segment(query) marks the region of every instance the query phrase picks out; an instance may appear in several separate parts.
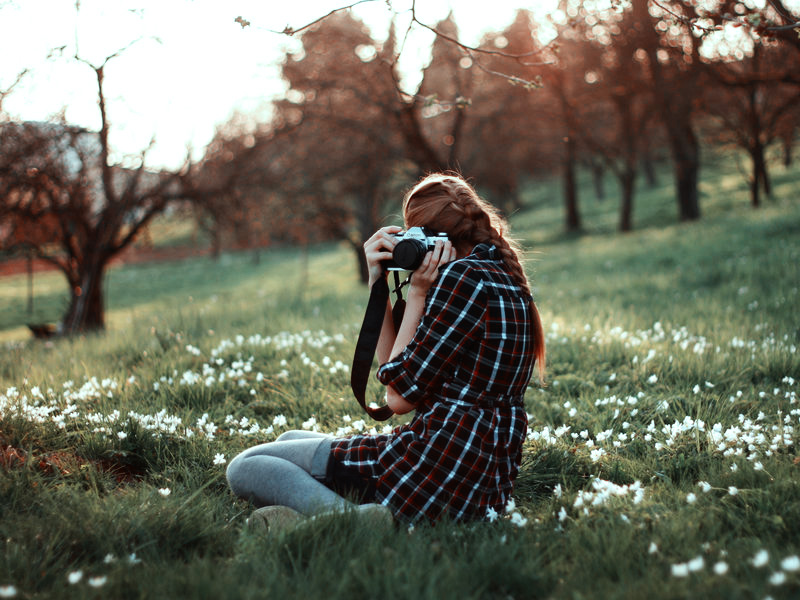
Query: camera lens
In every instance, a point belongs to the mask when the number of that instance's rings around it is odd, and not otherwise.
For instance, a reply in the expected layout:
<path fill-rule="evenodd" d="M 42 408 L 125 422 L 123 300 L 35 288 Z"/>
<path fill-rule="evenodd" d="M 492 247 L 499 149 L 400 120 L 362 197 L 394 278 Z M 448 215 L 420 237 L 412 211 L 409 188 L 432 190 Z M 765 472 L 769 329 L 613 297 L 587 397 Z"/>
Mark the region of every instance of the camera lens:
<path fill-rule="evenodd" d="M 402 239 L 395 247 L 393 251 L 393 259 L 397 266 L 405 270 L 412 271 L 419 267 L 424 259 L 427 249 L 426 244 L 417 239 Z"/>

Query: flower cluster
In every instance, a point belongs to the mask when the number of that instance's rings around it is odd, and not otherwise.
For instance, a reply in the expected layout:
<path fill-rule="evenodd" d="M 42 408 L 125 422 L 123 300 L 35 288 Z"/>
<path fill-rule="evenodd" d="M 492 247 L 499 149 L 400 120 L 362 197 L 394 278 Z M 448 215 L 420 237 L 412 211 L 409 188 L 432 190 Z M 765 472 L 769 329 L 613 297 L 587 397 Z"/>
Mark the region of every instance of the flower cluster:
<path fill-rule="evenodd" d="M 780 560 L 778 569 L 771 572 L 766 581 L 773 586 L 780 586 L 786 583 L 789 576 L 800 571 L 800 558 L 796 555 L 790 555 Z M 702 555 L 697 556 L 686 562 L 672 564 L 670 568 L 673 577 L 684 578 L 691 574 L 703 571 L 706 563 Z M 767 549 L 761 549 L 747 561 L 751 566 L 757 569 L 763 569 L 770 564 L 770 555 Z M 714 575 L 723 576 L 729 572 L 729 564 L 724 560 L 719 560 L 711 567 Z M 720 558 L 727 556 L 727 552 L 722 550 Z"/>

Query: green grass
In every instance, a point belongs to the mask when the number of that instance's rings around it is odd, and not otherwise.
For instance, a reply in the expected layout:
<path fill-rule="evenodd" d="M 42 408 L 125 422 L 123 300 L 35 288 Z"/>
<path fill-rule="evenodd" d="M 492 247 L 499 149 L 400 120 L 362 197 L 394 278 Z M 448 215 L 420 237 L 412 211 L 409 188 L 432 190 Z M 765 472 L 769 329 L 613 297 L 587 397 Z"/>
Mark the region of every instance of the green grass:
<path fill-rule="evenodd" d="M 349 250 L 338 245 L 264 253 L 258 265 L 246 254 L 111 269 L 107 275 L 108 329 L 104 334 L 50 342 L 27 340 L 24 277 L 5 278 L 2 288 L 0 388 L 0 593 L 11 585 L 23 598 L 262 598 L 536 598 L 707 598 L 798 597 L 800 578 L 791 558 L 800 554 L 800 465 L 795 463 L 800 422 L 798 288 L 800 284 L 800 170 L 775 170 L 776 196 L 759 211 L 749 210 L 746 186 L 730 163 L 719 160 L 704 172 L 702 222 L 677 224 L 668 173 L 659 173 L 659 186 L 639 189 L 633 234 L 615 234 L 617 201 L 610 181 L 606 201 L 593 200 L 588 181 L 580 190 L 587 227 L 582 236 L 563 236 L 557 183 L 530 184 L 524 209 L 512 217 L 512 228 L 530 250 L 528 266 L 548 337 L 548 385 L 528 390 L 529 438 L 515 492 L 517 518 L 465 525 L 449 523 L 382 534 L 347 516 L 265 538 L 242 526 L 251 507 L 229 494 L 220 460 L 292 428 L 314 427 L 335 434 L 373 426 L 349 394 L 348 373 L 336 361 L 349 365 L 366 297 Z M 55 272 L 35 275 L 37 319 L 56 320 L 65 302 L 63 283 Z M 380 395 L 373 381 L 368 394 Z"/>

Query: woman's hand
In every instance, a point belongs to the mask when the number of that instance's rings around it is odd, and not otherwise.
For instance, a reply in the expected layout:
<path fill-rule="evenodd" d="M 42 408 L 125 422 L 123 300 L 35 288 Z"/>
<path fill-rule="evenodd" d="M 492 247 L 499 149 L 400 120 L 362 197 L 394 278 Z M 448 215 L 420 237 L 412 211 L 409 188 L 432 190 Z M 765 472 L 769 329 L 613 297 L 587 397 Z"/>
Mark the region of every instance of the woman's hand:
<path fill-rule="evenodd" d="M 455 249 L 450 241 L 436 240 L 434 249 L 427 253 L 422 263 L 418 269 L 414 271 L 411 281 L 408 294 L 410 299 L 413 295 L 424 299 L 429 289 L 438 275 L 439 268 L 443 265 L 457 259 L 457 254 Z"/>
<path fill-rule="evenodd" d="M 392 252 L 399 239 L 392 234 L 400 232 L 403 228 L 396 226 L 387 226 L 380 229 L 367 240 L 363 246 L 365 253 L 369 277 L 369 286 L 371 287 L 379 278 L 383 276 L 384 272 L 381 262 L 392 258 Z"/>

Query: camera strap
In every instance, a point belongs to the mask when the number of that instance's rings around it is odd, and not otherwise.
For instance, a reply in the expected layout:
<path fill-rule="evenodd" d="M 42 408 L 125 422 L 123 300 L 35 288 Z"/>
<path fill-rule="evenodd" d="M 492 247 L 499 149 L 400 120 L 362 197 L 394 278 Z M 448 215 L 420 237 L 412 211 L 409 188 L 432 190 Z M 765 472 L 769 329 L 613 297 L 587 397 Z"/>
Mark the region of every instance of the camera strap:
<path fill-rule="evenodd" d="M 389 419 L 395 413 L 386 405 L 376 408 L 366 405 L 365 394 L 371 368 L 381 331 L 390 292 L 386 278 L 381 277 L 372 286 L 363 321 L 356 345 L 351 372 L 351 387 L 356 398 L 364 410 L 375 420 L 382 421 Z M 402 297 L 402 288 L 405 283 L 401 284 L 399 280 L 399 273 L 394 270 L 396 301 L 392 309 L 392 315 L 395 332 L 399 329 L 405 307 L 405 302 Z"/>

